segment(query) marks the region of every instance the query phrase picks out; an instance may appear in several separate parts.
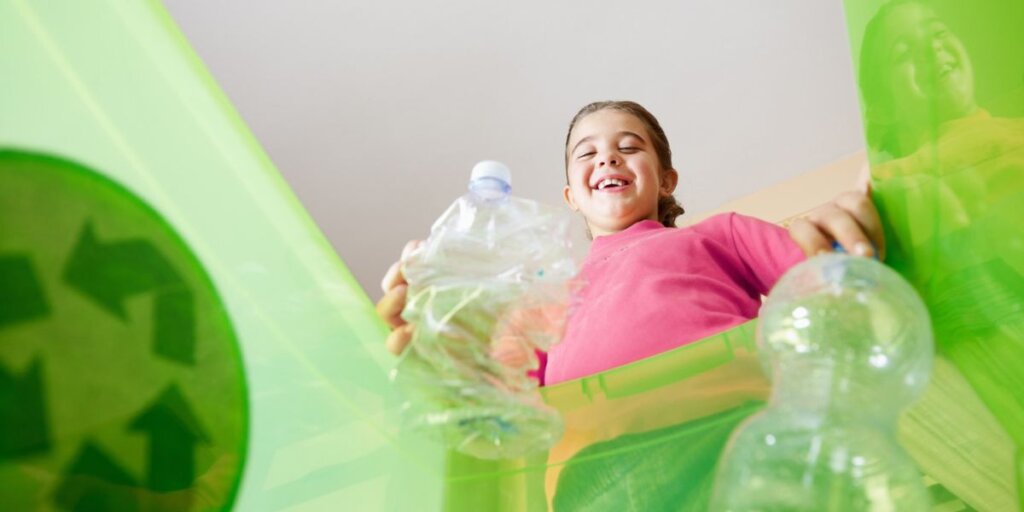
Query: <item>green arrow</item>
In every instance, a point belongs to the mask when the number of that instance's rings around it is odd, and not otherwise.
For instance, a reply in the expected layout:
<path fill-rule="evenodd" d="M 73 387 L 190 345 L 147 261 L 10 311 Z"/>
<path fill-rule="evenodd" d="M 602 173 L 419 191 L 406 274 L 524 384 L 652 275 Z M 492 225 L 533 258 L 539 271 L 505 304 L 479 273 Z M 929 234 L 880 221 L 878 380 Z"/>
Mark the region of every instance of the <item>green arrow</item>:
<path fill-rule="evenodd" d="M 12 458 L 46 451 L 50 449 L 49 427 L 46 413 L 41 364 L 41 360 L 37 357 L 25 372 L 19 377 L 10 374 L 0 365 L 0 461 Z"/>
<path fill-rule="evenodd" d="M 38 278 L 28 257 L 23 255 L 2 255 L 0 259 L 0 328 L 21 322 L 44 316 L 49 313 L 49 307 L 44 297 Z"/>
<path fill-rule="evenodd" d="M 83 511 L 132 511 L 139 510 L 136 488 L 137 484 L 131 476 L 107 455 L 92 441 L 85 441 L 74 460 L 65 472 L 54 496 L 55 503 L 64 510 Z"/>
<path fill-rule="evenodd" d="M 195 472 L 194 449 L 198 442 L 208 443 L 209 439 L 195 417 L 185 398 L 177 386 L 172 384 L 143 412 L 133 420 L 129 426 L 130 430 L 143 432 L 149 435 L 148 479 L 147 486 L 154 491 L 171 491 L 189 488 L 193 483 Z"/>
<path fill-rule="evenodd" d="M 153 245 L 141 239 L 129 239 L 107 242 L 98 240 L 91 222 L 86 222 L 64 270 L 64 281 L 104 309 L 122 320 L 127 320 L 124 302 L 129 297 L 145 293 L 155 293 L 153 334 L 155 354 L 189 366 L 195 363 L 195 324 L 193 296 L 174 269 Z"/>
<path fill-rule="evenodd" d="M 195 312 L 193 296 L 192 292 L 184 287 L 165 290 L 157 294 L 155 301 L 154 324 L 154 349 L 157 354 L 171 360 L 190 365 L 195 364 Z"/>

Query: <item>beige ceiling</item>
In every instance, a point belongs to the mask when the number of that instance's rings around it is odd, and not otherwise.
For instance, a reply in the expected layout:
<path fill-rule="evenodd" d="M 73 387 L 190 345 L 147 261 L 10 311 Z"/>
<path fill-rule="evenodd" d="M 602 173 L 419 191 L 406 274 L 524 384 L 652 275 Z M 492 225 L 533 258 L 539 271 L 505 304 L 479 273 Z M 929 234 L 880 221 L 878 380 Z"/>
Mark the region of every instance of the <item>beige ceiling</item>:
<path fill-rule="evenodd" d="M 698 214 L 862 150 L 861 127 L 840 0 L 721 0 L 659 2 L 555 1 L 338 2 L 334 1 L 164 0 L 169 11 L 322 230 L 372 298 L 380 297 L 377 283 L 406 240 L 425 236 L 433 219 L 463 190 L 472 164 L 481 159 L 501 159 L 513 168 L 515 194 L 551 203 L 561 202 L 564 130 L 571 116 L 586 102 L 601 99 L 634 99 L 657 114 L 670 137 L 681 179 L 678 195 L 688 210 Z"/>

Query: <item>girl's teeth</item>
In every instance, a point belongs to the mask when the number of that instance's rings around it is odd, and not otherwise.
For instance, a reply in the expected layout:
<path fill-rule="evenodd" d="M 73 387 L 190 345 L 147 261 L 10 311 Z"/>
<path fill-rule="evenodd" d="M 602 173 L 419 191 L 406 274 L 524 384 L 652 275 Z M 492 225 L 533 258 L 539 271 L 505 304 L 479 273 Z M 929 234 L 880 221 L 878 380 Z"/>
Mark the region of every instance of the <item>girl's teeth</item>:
<path fill-rule="evenodd" d="M 602 190 L 610 186 L 621 186 L 625 184 L 622 180 L 614 179 L 605 179 L 600 182 L 598 186 L 598 190 Z"/>

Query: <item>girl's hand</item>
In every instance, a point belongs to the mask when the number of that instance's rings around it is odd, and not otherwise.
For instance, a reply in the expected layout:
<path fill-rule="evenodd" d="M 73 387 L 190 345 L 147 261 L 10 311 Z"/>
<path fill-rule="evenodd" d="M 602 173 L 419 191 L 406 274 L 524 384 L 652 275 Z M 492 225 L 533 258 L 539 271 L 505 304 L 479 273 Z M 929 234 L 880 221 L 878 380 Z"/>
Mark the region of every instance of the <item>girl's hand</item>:
<path fill-rule="evenodd" d="M 492 347 L 489 356 L 510 370 L 528 370 L 533 361 L 532 356 L 532 350 L 528 341 L 521 337 L 514 335 L 507 335 L 496 338 L 492 343 Z"/>
<path fill-rule="evenodd" d="M 396 355 L 401 354 L 409 343 L 412 337 L 415 326 L 402 319 L 401 314 L 406 304 L 408 284 L 402 271 L 402 265 L 405 260 L 423 241 L 417 240 L 412 240 L 405 245 L 400 260 L 392 264 L 383 278 L 381 285 L 384 295 L 376 305 L 377 314 L 392 330 L 385 342 L 388 351 Z"/>
<path fill-rule="evenodd" d="M 885 244 L 882 226 L 878 212 L 869 197 L 870 189 L 865 183 L 862 190 L 843 193 L 830 202 L 816 208 L 806 215 L 794 220 L 789 227 L 789 233 L 792 238 L 808 257 L 832 250 L 832 243 L 837 242 L 850 254 L 869 257 L 875 256 L 884 261 L 885 251 Z"/>

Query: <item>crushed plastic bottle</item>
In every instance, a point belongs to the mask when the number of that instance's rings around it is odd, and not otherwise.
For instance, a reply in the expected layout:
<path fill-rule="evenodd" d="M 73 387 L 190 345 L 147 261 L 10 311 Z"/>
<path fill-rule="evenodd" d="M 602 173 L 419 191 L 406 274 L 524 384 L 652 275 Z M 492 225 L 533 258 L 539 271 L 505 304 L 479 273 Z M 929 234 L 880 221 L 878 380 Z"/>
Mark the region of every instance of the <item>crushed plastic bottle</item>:
<path fill-rule="evenodd" d="M 473 167 L 468 193 L 456 200 L 432 226 L 430 237 L 404 261 L 403 270 L 409 285 L 403 319 L 416 326 L 413 339 L 393 375 L 410 397 L 403 407 L 413 426 L 440 434 L 446 446 L 482 459 L 514 458 L 549 448 L 560 438 L 564 428 L 558 412 L 544 404 L 528 371 L 537 369 L 536 350 L 545 350 L 562 337 L 571 280 L 576 272 L 568 235 L 570 217 L 566 211 L 511 196 L 511 172 L 502 164 L 487 160 Z M 516 355 L 500 361 L 492 356 L 496 351 Z"/>
<path fill-rule="evenodd" d="M 897 415 L 922 394 L 930 374 L 934 350 L 929 316 L 920 298 L 901 276 L 877 261 L 840 254 L 828 254 L 810 259 L 787 272 L 772 291 L 761 310 L 757 336 L 758 348 L 774 384 L 767 408 L 736 428 L 722 456 L 711 502 L 713 511 L 922 511 L 930 508 L 921 473 L 896 440 Z"/>

